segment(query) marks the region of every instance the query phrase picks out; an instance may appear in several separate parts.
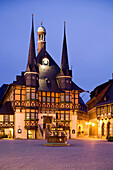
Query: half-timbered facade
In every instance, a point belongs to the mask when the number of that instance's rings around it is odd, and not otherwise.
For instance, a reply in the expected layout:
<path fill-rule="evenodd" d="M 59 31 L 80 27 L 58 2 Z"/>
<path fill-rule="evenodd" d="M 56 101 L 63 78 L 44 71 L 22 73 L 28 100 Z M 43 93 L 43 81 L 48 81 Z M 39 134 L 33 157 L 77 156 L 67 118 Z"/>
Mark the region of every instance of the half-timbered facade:
<path fill-rule="evenodd" d="M 113 79 L 112 79 L 107 82 L 96 87 L 91 93 L 91 98 L 87 103 L 88 107 L 89 119 L 89 135 L 91 136 L 95 136 L 105 138 L 110 135 L 113 136 Z"/>
<path fill-rule="evenodd" d="M 33 17 L 32 19 L 32 26 L 30 43 L 28 59 L 26 71 L 21 73 L 21 75 L 16 77 L 16 81 L 9 85 L 3 85 L 0 90 L 1 95 L 0 110 L 0 135 L 6 134 L 10 137 L 27 139 L 31 138 L 44 139 L 51 133 L 51 128 L 55 126 L 63 127 L 64 131 L 68 138 L 75 138 L 79 135 L 88 135 L 88 128 L 86 124 L 88 121 L 87 108 L 83 101 L 79 95 L 84 90 L 77 86 L 72 80 L 72 70 L 69 69 L 68 57 L 66 40 L 65 25 L 64 28 L 64 35 L 62 55 L 61 64 L 60 68 L 46 50 L 46 39 L 45 41 L 46 32 L 45 28 L 41 25 L 37 30 L 38 38 L 38 56 L 35 55 L 35 43 L 34 34 Z"/>

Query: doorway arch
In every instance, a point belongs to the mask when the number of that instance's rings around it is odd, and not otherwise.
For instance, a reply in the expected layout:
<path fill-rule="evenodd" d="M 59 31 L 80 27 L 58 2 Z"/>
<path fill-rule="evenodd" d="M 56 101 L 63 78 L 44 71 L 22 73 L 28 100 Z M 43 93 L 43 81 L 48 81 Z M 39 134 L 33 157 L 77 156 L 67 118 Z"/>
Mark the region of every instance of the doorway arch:
<path fill-rule="evenodd" d="M 106 135 L 105 134 L 104 131 L 105 127 L 105 123 L 103 123 L 102 126 L 102 136 Z"/>
<path fill-rule="evenodd" d="M 107 134 L 109 137 L 110 133 L 110 122 L 108 122 L 107 125 Z"/>

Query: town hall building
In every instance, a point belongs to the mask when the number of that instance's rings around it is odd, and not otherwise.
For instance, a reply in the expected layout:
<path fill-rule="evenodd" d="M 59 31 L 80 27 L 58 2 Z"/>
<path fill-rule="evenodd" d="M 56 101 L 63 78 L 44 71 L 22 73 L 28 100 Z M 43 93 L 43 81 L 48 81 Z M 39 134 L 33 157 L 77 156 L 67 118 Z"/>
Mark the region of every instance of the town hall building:
<path fill-rule="evenodd" d="M 0 89 L 0 137 L 27 139 L 46 139 L 51 133 L 51 128 L 56 127 L 63 128 L 64 134 L 68 137 L 66 138 L 74 139 L 78 136 L 88 136 L 88 125 L 87 127 L 88 119 L 87 108 L 79 94 L 85 91 L 77 86 L 72 80 L 72 70 L 70 70 L 69 66 L 67 48 L 66 37 L 65 22 L 64 25 L 64 35 L 62 53 L 61 62 L 61 66 L 59 67 L 54 60 L 46 50 L 46 30 L 42 25 L 37 29 L 38 41 L 37 55 L 36 57 L 34 32 L 33 15 L 32 18 L 32 25 L 30 43 L 28 58 L 27 66 L 25 72 L 22 72 L 20 76 L 16 76 L 16 81 L 8 85 L 7 84 L 3 84 Z"/>

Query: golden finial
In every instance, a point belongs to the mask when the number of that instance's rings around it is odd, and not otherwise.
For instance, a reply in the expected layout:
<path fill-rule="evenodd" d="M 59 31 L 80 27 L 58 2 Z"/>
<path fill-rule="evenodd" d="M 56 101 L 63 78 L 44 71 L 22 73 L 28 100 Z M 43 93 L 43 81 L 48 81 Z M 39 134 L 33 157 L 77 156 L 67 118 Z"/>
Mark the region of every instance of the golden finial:
<path fill-rule="evenodd" d="M 64 21 L 64 25 L 66 22 L 67 21 Z"/>
<path fill-rule="evenodd" d="M 41 22 L 41 27 L 42 25 L 42 20 Z"/>
<path fill-rule="evenodd" d="M 31 15 L 34 16 L 34 14 Z"/>

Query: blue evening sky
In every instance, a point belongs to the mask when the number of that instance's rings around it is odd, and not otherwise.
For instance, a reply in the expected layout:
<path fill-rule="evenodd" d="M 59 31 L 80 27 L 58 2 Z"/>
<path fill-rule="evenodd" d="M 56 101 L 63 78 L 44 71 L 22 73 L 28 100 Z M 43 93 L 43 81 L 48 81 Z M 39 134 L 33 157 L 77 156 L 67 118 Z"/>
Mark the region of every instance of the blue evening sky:
<path fill-rule="evenodd" d="M 69 59 L 70 69 L 72 64 L 73 75 L 73 79 L 76 84 L 82 88 L 91 92 L 96 86 L 107 81 L 112 78 L 113 68 L 113 0 L 0 0 L 0 86 L 4 83 L 12 83 L 16 79 L 16 75 L 20 75 L 21 71 L 25 71 L 27 63 L 28 54 L 30 37 L 31 28 L 31 24 L 32 12 L 34 15 L 35 35 L 35 39 L 36 48 L 37 50 L 37 29 L 40 25 L 40 22 L 43 21 L 43 25 L 46 29 L 47 33 L 46 37 L 47 47 L 46 49 L 56 62 L 60 65 L 62 51 L 63 37 L 63 29 L 64 21 L 66 21 L 66 29 L 68 52 Z M 85 102 L 89 99 L 88 94 L 86 94 L 83 98 Z"/>

